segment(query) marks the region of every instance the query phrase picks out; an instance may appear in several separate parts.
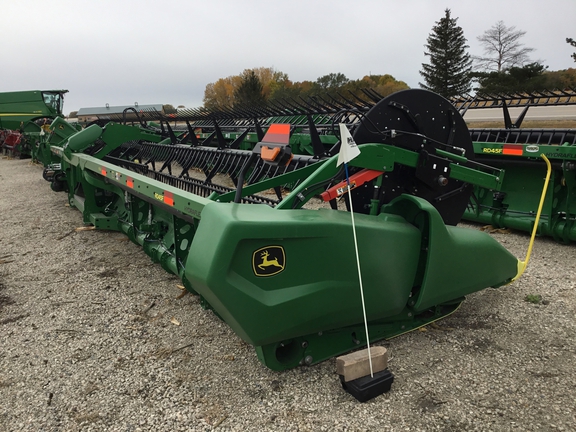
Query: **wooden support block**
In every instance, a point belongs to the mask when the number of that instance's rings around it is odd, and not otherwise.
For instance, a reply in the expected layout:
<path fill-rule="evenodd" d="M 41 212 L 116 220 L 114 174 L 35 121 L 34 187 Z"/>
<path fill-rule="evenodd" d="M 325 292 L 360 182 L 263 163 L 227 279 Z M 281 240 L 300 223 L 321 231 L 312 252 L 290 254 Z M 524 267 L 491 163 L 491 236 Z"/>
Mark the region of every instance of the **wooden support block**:
<path fill-rule="evenodd" d="M 347 382 L 362 377 L 370 375 L 370 366 L 369 362 L 368 349 L 358 351 L 343 356 L 337 357 L 336 361 L 337 369 L 337 373 L 343 377 L 345 382 Z M 385 370 L 387 367 L 388 356 L 386 348 L 379 346 L 374 346 L 370 348 L 373 372 L 376 373 Z"/>

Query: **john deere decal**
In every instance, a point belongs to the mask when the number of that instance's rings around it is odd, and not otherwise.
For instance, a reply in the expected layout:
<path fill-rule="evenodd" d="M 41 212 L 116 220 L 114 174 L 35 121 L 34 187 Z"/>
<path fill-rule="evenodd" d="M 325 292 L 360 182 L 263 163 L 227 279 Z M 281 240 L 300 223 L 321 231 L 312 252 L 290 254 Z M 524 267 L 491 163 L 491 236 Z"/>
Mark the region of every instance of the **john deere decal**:
<path fill-rule="evenodd" d="M 285 267 L 285 252 L 282 246 L 269 246 L 256 250 L 253 254 L 252 261 L 253 271 L 256 276 L 263 277 L 275 275 L 283 271 Z"/>

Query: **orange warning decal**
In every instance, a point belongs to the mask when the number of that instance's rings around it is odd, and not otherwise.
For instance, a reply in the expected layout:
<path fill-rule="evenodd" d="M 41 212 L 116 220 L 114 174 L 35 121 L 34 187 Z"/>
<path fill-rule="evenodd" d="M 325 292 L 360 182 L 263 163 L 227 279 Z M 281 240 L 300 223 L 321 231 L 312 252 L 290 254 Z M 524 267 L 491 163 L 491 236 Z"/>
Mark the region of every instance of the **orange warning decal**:
<path fill-rule="evenodd" d="M 107 172 L 105 168 L 103 167 L 101 167 L 101 174 L 104 176 L 108 175 L 107 174 Z"/>
<path fill-rule="evenodd" d="M 127 177 L 126 180 L 126 185 L 131 188 L 135 188 L 134 187 L 133 179 L 131 177 Z"/>

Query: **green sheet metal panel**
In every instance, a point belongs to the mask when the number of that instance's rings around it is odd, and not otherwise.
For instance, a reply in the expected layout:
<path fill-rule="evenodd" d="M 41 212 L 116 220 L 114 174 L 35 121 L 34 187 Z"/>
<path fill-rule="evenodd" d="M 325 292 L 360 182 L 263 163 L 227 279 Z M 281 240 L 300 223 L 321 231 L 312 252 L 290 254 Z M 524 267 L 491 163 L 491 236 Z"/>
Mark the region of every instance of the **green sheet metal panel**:
<path fill-rule="evenodd" d="M 262 345 L 304 334 L 350 325 L 363 321 L 350 213 L 331 210 L 307 210 L 277 211 L 266 206 L 211 203 L 204 208 L 201 223 L 190 248 L 185 275 L 196 292 L 203 296 L 223 319 L 246 341 L 255 345 Z M 400 217 L 394 215 L 368 216 L 359 214 L 355 216 L 368 320 L 375 320 L 398 314 L 406 305 L 416 272 L 420 250 L 420 231 Z M 278 265 L 272 265 L 273 276 L 264 274 L 258 266 L 263 264 L 263 252 L 275 255 Z"/>

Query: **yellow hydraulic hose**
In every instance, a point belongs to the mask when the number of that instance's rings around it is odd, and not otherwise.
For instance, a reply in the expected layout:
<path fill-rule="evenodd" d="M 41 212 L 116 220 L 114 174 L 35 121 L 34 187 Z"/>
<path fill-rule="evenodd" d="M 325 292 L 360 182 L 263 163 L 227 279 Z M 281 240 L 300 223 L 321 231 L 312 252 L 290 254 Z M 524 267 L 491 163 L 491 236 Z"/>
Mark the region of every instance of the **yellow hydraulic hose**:
<path fill-rule="evenodd" d="M 547 190 L 551 173 L 551 165 L 549 160 L 543 153 L 541 156 L 546 163 L 547 167 L 547 174 L 545 180 L 543 189 L 534 224 L 531 237 L 529 244 L 527 253 L 525 261 L 518 260 L 518 274 L 510 281 L 512 282 L 518 279 L 522 275 L 526 268 L 528 264 L 536 234 L 538 227 L 539 220 L 546 195 Z"/>

